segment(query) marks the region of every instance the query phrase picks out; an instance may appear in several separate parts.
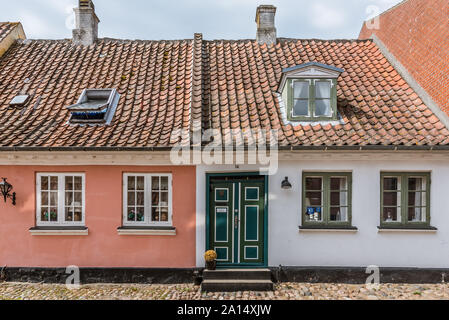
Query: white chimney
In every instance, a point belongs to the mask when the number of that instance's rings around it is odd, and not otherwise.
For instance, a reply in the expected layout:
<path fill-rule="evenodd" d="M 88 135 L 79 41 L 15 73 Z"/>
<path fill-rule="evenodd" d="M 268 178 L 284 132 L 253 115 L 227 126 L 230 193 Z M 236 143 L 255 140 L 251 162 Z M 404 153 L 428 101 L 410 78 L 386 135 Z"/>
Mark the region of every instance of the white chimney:
<path fill-rule="evenodd" d="M 256 18 L 257 28 L 257 43 L 262 44 L 272 45 L 277 43 L 277 32 L 275 26 L 275 21 L 276 7 L 272 5 L 262 5 L 257 8 Z"/>
<path fill-rule="evenodd" d="M 100 21 L 95 12 L 95 7 L 92 0 L 79 0 L 79 7 L 74 9 L 75 13 L 75 17 L 76 29 L 73 30 L 73 42 L 78 45 L 84 45 L 88 46 L 96 42 L 98 38 L 98 24 Z"/>

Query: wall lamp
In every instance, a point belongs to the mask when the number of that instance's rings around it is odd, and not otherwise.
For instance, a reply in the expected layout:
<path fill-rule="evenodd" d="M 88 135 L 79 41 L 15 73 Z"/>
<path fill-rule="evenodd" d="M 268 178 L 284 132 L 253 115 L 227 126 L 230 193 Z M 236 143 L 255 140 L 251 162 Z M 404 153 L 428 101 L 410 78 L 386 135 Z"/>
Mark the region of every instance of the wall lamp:
<path fill-rule="evenodd" d="M 2 180 L 0 183 L 0 192 L 3 197 L 6 204 L 8 198 L 12 199 L 12 203 L 15 207 L 16 203 L 16 193 L 14 192 L 11 194 L 10 192 L 12 191 L 13 187 L 10 183 L 8 183 L 6 178 L 2 178 Z"/>
<path fill-rule="evenodd" d="M 288 177 L 285 177 L 284 181 L 283 181 L 281 186 L 283 190 L 291 190 L 292 188 L 292 184 L 289 182 Z"/>

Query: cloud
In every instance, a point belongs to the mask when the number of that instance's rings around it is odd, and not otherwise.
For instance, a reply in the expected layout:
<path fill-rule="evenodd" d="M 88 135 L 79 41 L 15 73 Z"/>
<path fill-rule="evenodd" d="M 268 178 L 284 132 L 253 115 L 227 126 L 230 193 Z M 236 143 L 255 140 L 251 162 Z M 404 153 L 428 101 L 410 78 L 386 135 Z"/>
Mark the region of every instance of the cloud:
<path fill-rule="evenodd" d="M 178 0 L 174 1 L 160 0 L 94 0 L 97 13 L 101 21 L 99 28 L 100 37 L 106 37 L 132 39 L 191 39 L 196 31 L 203 33 L 205 39 L 238 39 L 255 38 L 256 32 L 255 16 L 256 8 L 259 4 L 272 4 L 277 7 L 276 24 L 279 37 L 328 39 L 337 38 L 356 38 L 364 21 L 370 17 L 366 11 L 369 6 L 377 6 L 381 13 L 402 0 L 237 0 Z M 73 28 L 73 13 L 69 8 L 77 4 L 79 0 L 16 0 L 14 1 L 3 1 L 0 13 L 0 21 L 21 21 L 24 25 L 27 36 L 31 38 L 51 38 L 55 39 L 71 37 L 71 28 Z"/>
<path fill-rule="evenodd" d="M 309 18 L 309 22 L 314 26 L 321 29 L 337 28 L 342 26 L 345 22 L 346 18 L 346 15 L 344 11 L 324 3 L 315 2 L 311 7 L 309 13 L 310 13 Z"/>
<path fill-rule="evenodd" d="M 50 8 L 61 13 L 62 14 L 66 13 L 67 6 L 68 7 L 74 7 L 78 4 L 76 0 L 39 0 L 40 4 L 45 7 Z"/>
<path fill-rule="evenodd" d="M 27 11 L 23 11 L 18 14 L 19 20 L 23 24 L 26 31 L 27 37 L 32 38 L 37 38 L 44 37 L 47 35 L 52 33 L 52 28 L 49 22 L 41 16 L 35 13 Z"/>

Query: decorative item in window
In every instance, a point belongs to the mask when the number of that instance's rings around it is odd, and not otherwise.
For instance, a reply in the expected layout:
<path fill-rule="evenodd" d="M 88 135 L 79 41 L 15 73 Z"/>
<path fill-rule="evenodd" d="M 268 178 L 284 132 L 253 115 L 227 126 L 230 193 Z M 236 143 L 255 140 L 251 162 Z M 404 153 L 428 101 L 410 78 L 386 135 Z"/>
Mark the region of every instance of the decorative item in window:
<path fill-rule="evenodd" d="M 313 226 L 326 227 L 351 227 L 351 173 L 305 173 L 303 179 L 303 227 Z"/>
<path fill-rule="evenodd" d="M 290 182 L 289 181 L 288 177 L 284 177 L 286 178 L 282 181 L 281 188 L 284 190 L 291 190 L 292 188 L 292 186 Z"/>
<path fill-rule="evenodd" d="M 382 206 L 381 219 L 381 227 L 407 228 L 430 227 L 430 173 L 382 173 L 381 178 L 382 191 L 381 202 Z"/>
<path fill-rule="evenodd" d="M 124 214 L 123 225 L 128 227 L 135 226 L 149 227 L 154 226 L 167 226 L 171 225 L 171 175 L 167 174 L 124 174 L 125 185 L 124 192 Z"/>
<path fill-rule="evenodd" d="M 76 226 L 84 226 L 84 174 L 63 174 L 59 173 L 51 174 L 42 173 L 37 175 L 37 226 L 45 227 Z"/>
<path fill-rule="evenodd" d="M 16 204 L 16 194 L 14 191 L 11 195 L 11 191 L 13 190 L 13 186 L 9 183 L 7 182 L 7 178 L 2 178 L 2 180 L 0 183 L 0 191 L 4 199 L 5 203 L 6 203 L 8 198 L 10 198 L 12 201 L 13 206 L 17 205 Z"/>
<path fill-rule="evenodd" d="M 216 270 L 217 260 L 217 254 L 214 250 L 210 250 L 205 253 L 206 269 L 211 271 Z"/>

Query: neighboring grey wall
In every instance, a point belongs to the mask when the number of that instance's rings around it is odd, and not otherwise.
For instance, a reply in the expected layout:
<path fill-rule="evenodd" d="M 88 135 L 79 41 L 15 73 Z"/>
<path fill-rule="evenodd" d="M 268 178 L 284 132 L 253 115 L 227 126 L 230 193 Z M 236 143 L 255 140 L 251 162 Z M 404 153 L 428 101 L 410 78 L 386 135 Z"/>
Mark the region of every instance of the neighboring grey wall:
<path fill-rule="evenodd" d="M 323 154 L 323 160 L 281 161 L 278 173 L 269 179 L 269 267 L 286 266 L 358 267 L 372 265 L 388 267 L 449 268 L 449 197 L 445 195 L 449 189 L 449 162 L 445 160 L 420 160 L 418 155 L 409 155 L 408 160 L 392 157 L 386 160 L 376 160 L 376 156 L 368 160 L 338 160 L 326 159 L 327 155 Z M 298 227 L 301 223 L 301 211 L 302 171 L 353 171 L 353 225 L 359 229 L 357 233 L 300 233 Z M 435 233 L 377 233 L 380 222 L 380 171 L 432 171 L 431 200 L 431 224 L 439 230 Z M 257 171 L 258 166 L 242 166 L 237 170 L 232 166 L 198 166 L 197 171 L 197 266 L 202 266 L 205 247 L 205 176 L 207 172 Z M 281 182 L 287 175 L 294 188 L 290 191 L 280 190 Z"/>

